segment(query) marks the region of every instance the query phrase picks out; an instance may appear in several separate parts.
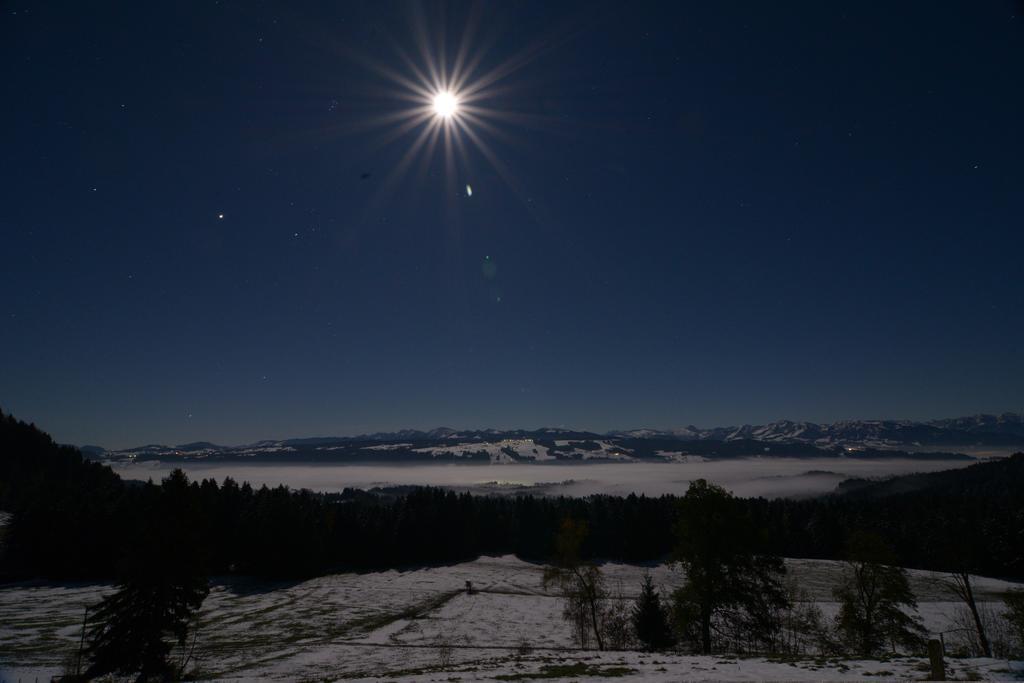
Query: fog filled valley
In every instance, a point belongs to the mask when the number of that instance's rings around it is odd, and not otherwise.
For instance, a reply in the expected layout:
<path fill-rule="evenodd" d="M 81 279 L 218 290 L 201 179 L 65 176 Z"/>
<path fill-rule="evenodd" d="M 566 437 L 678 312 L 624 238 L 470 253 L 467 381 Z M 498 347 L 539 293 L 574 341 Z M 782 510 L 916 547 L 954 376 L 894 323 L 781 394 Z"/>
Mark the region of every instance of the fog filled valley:
<path fill-rule="evenodd" d="M 546 464 L 512 464 L 496 465 L 444 462 L 427 464 L 321 463 L 213 463 L 167 460 L 110 463 L 113 470 L 125 479 L 159 481 L 179 467 L 193 480 L 212 478 L 222 483 L 228 477 L 257 486 L 285 486 L 319 492 L 340 492 L 347 488 L 368 489 L 410 486 L 438 486 L 457 491 L 503 495 L 523 494 L 581 496 L 596 494 L 621 496 L 632 494 L 654 496 L 685 493 L 690 482 L 702 478 L 719 484 L 736 495 L 746 497 L 805 497 L 831 493 L 844 480 L 854 478 L 877 479 L 917 472 L 931 472 L 970 466 L 975 460 L 921 460 L 898 458 L 798 458 L 772 456 L 706 460 L 698 457 L 686 462 L 562 462 Z"/>

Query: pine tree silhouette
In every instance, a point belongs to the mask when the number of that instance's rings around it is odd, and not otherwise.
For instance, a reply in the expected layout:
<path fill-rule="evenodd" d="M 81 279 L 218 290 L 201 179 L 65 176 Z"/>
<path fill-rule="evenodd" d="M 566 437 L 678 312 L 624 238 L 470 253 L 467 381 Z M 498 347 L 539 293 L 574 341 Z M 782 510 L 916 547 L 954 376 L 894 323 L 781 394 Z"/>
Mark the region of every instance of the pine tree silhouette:
<path fill-rule="evenodd" d="M 670 647 L 674 644 L 674 638 L 668 623 L 667 613 L 660 600 L 660 596 L 654 586 L 651 576 L 647 574 L 644 578 L 640 594 L 637 598 L 633 608 L 632 621 L 637 638 L 649 652 Z"/>

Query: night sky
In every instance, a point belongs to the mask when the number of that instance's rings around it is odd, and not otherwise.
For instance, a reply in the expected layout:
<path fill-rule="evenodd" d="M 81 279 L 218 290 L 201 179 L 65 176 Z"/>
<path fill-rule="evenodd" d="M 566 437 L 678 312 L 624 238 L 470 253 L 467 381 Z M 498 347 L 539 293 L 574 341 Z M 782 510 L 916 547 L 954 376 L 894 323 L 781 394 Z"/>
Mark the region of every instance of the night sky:
<path fill-rule="evenodd" d="M 1024 10 L 1013 2 L 903 3 L 512 3 L 429 5 L 370 3 L 4 3 L 0 20 L 2 301 L 0 314 L 0 406 L 70 442 L 114 446 L 206 440 L 231 444 L 263 439 L 447 426 L 459 428 L 564 426 L 592 430 L 756 423 L 777 419 L 929 418 L 1024 409 L 1024 166 Z M 395 120 L 414 107 L 395 75 L 415 82 L 431 61 L 452 69 L 466 25 L 475 27 L 465 50 L 490 112 L 485 123 L 454 134 L 465 154 L 448 163 L 441 144 L 402 164 L 424 126 L 403 130 Z M 424 37 L 436 48 L 430 61 L 419 51 Z"/>

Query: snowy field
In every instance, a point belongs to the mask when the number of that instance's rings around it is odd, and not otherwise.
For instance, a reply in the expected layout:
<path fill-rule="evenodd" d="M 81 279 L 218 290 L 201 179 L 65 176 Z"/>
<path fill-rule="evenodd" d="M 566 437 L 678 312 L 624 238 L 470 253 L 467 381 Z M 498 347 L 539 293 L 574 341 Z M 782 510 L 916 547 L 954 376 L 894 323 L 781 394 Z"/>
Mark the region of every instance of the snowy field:
<path fill-rule="evenodd" d="M 905 656 L 883 661 L 858 661 L 810 658 L 792 660 L 620 652 L 599 653 L 574 649 L 558 598 L 541 588 L 542 567 L 509 557 L 487 558 L 448 567 L 329 576 L 293 584 L 273 584 L 244 581 L 218 581 L 203 606 L 194 660 L 205 679 L 347 680 L 380 678 L 423 681 L 523 680 L 561 674 L 577 680 L 600 680 L 609 676 L 658 681 L 697 680 L 920 680 L 927 677 L 925 660 Z M 41 680 L 60 673 L 76 652 L 84 606 L 95 604 L 110 586 L 71 584 L 24 584 L 0 588 L 0 681 Z M 934 633 L 951 630 L 957 605 L 934 573 L 915 571 L 910 574 L 927 628 Z M 841 567 L 836 562 L 790 560 L 790 574 L 829 617 L 836 611 L 830 593 Z M 1024 663 L 992 659 L 948 660 L 958 679 L 1011 680 L 1024 673 Z M 606 563 L 604 569 L 610 588 L 629 598 L 636 595 L 645 567 Z M 993 606 L 1012 584 L 991 579 L 977 579 L 978 597 Z M 682 578 L 665 565 L 649 568 L 657 584 L 668 591 Z M 465 581 L 473 581 L 474 593 L 465 592 Z"/>
<path fill-rule="evenodd" d="M 740 496 L 792 497 L 818 495 L 833 491 L 838 483 L 850 477 L 878 477 L 961 468 L 973 463 L 969 460 L 945 460 L 761 457 L 707 461 L 699 459 L 687 462 L 630 462 L 515 464 L 503 465 L 443 463 L 379 465 L 297 463 L 293 464 L 128 462 L 111 464 L 113 470 L 126 479 L 160 479 L 179 466 L 193 479 L 233 477 L 238 482 L 272 486 L 283 484 L 296 489 L 336 492 L 348 487 L 365 489 L 401 485 L 431 485 L 478 492 L 529 492 L 538 494 L 582 496 L 597 493 L 616 495 L 641 494 L 652 495 L 683 494 L 693 479 L 704 478 L 721 485 Z"/>

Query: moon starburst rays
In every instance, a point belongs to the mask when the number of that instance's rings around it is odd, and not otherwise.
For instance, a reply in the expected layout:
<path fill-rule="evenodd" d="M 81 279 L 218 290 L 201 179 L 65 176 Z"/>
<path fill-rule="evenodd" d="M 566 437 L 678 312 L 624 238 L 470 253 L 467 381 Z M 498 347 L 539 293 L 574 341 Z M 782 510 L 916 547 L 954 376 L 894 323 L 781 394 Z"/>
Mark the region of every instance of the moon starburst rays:
<path fill-rule="evenodd" d="M 537 53 L 536 49 L 525 50 L 485 70 L 481 69 L 485 57 L 484 50 L 471 47 L 480 16 L 470 16 L 452 55 L 446 46 L 443 28 L 431 33 L 423 16 L 418 16 L 413 31 L 413 48 L 410 52 L 395 43 L 394 48 L 399 57 L 399 69 L 375 65 L 374 71 L 388 81 L 394 89 L 388 94 L 392 100 L 403 103 L 398 110 L 378 116 L 374 123 L 384 129 L 384 141 L 389 144 L 412 134 L 411 144 L 389 176 L 389 185 L 395 183 L 421 158 L 420 171 L 425 172 L 433 160 L 441 162 L 449 189 L 460 187 L 457 175 L 471 172 L 471 159 L 480 159 L 490 165 L 505 182 L 512 185 L 509 171 L 480 137 L 481 132 L 506 141 L 510 136 L 501 127 L 502 123 L 523 123 L 524 116 L 495 105 L 515 94 L 516 88 L 508 83 L 507 78 L 528 63 Z M 442 159 L 433 159 L 438 151 Z"/>

